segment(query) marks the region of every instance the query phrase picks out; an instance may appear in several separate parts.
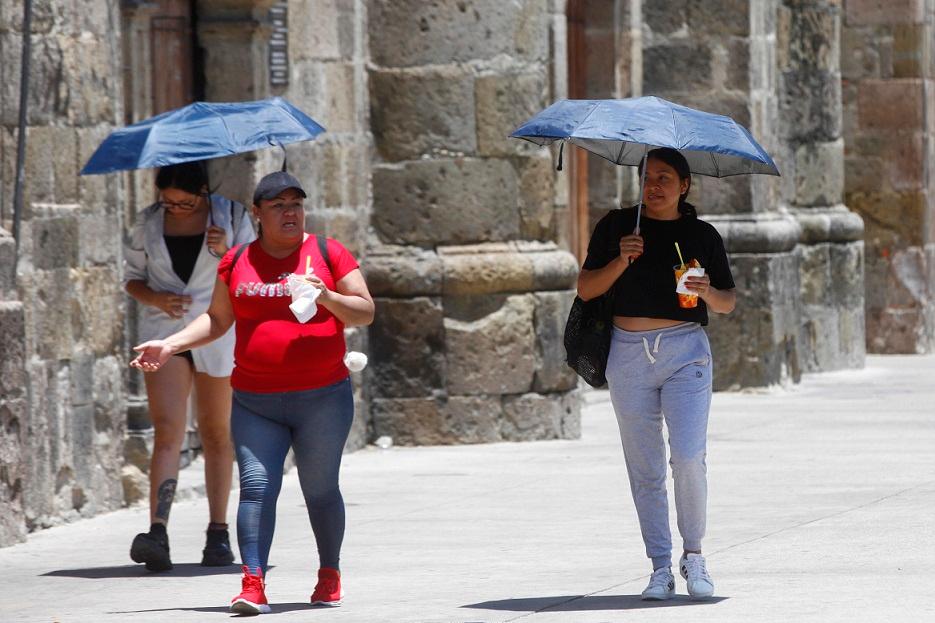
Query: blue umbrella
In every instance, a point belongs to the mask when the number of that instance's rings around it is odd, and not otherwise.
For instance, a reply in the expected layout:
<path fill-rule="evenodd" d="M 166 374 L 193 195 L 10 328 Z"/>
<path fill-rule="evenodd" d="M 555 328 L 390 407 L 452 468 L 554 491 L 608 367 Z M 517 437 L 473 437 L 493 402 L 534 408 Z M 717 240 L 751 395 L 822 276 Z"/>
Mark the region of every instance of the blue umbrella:
<path fill-rule="evenodd" d="M 82 175 L 109 173 L 116 171 L 149 168 L 227 156 L 277 145 L 312 140 L 325 129 L 304 113 L 280 97 L 239 103 L 220 103 L 198 102 L 156 116 L 112 132 L 97 149 L 81 171 Z"/>
<path fill-rule="evenodd" d="M 514 131 L 511 137 L 524 139 L 539 145 L 549 145 L 555 141 L 570 142 L 617 164 L 634 166 L 645 160 L 649 151 L 657 146 L 678 149 L 686 159 L 693 173 L 716 177 L 758 173 L 778 176 L 779 172 L 774 162 L 744 127 L 729 117 L 700 111 L 653 96 L 646 97 L 611 100 L 560 100 L 536 115 Z M 644 179 L 640 183 L 640 198 L 643 194 Z M 640 231 L 638 210 L 636 232 Z M 561 169 L 561 148 L 558 168 Z"/>

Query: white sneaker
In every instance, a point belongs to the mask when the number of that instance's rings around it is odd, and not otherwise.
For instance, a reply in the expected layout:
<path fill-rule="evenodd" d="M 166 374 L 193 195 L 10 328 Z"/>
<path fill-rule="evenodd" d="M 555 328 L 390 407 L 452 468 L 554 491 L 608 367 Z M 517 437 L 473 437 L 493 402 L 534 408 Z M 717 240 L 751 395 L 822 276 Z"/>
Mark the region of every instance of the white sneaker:
<path fill-rule="evenodd" d="M 675 584 L 674 577 L 669 567 L 663 567 L 654 571 L 645 590 L 641 594 L 643 600 L 654 601 L 659 601 L 671 599 L 675 594 Z"/>
<path fill-rule="evenodd" d="M 704 557 L 699 554 L 690 553 L 686 555 L 683 554 L 679 562 L 680 575 L 687 580 L 687 588 L 690 596 L 697 598 L 704 598 L 711 597 L 714 592 L 714 583 L 706 568 L 706 562 Z"/>

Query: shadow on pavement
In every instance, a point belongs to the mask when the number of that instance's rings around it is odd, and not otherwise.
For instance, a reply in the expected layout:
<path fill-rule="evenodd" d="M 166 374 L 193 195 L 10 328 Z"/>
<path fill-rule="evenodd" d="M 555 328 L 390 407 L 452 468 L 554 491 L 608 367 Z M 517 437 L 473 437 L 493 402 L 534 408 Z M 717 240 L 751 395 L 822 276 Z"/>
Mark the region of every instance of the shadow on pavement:
<path fill-rule="evenodd" d="M 241 570 L 239 565 L 231 565 L 220 567 L 206 567 L 196 563 L 175 564 L 172 570 L 161 572 L 150 572 L 146 570 L 144 565 L 140 564 L 72 569 L 55 570 L 42 574 L 42 576 L 74 577 L 89 579 L 124 578 L 136 578 L 150 576 L 179 577 L 194 577 L 224 574 L 239 574 Z"/>
<path fill-rule="evenodd" d="M 182 612 L 228 613 L 230 609 L 226 606 L 219 606 L 215 607 L 193 607 L 189 608 L 181 607 L 171 608 L 118 611 L 107 612 L 106 614 L 134 614 L 177 611 Z M 315 610 L 308 602 L 294 602 L 292 603 L 280 603 L 270 604 L 271 610 L 270 614 L 284 613 L 288 612 L 304 610 L 310 611 Z M 239 618 L 244 617 L 253 618 L 254 615 L 243 615 L 237 614 L 230 618 Z"/>
<path fill-rule="evenodd" d="M 635 595 L 602 595 L 582 596 L 578 595 L 520 598 L 489 601 L 466 605 L 460 607 L 493 610 L 520 611 L 537 612 L 543 611 L 552 612 L 562 612 L 608 610 L 632 610 L 671 607 L 708 605 L 719 603 L 728 597 L 714 597 L 695 601 L 686 595 L 677 595 L 668 601 L 644 601 L 639 594 Z"/>

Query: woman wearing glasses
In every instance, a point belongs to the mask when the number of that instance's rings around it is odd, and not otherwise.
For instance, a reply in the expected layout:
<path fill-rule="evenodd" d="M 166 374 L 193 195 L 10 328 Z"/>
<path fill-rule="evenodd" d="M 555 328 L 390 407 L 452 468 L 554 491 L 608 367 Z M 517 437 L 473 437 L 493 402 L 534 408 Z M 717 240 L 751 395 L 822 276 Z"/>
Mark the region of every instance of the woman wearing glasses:
<path fill-rule="evenodd" d="M 231 247 L 257 238 L 243 205 L 209 192 L 204 163 L 194 162 L 162 167 L 155 178 L 160 200 L 140 213 L 129 243 L 125 247 L 125 290 L 141 305 L 138 335 L 143 340 L 158 339 L 175 333 L 208 308 L 216 280 L 218 261 Z M 233 453 L 230 437 L 231 388 L 229 379 L 233 366 L 234 333 L 232 329 L 213 343 L 176 354 L 160 370 L 144 372 L 150 416 L 156 433 L 150 467 L 150 531 L 136 535 L 130 550 L 131 558 L 153 572 L 172 569 L 166 528 L 178 478 L 180 449 L 185 435 L 189 395 L 194 388 L 198 427 L 205 459 L 205 477 L 210 517 L 201 565 L 218 566 L 234 562 L 226 524 L 227 507 L 232 475 Z"/>

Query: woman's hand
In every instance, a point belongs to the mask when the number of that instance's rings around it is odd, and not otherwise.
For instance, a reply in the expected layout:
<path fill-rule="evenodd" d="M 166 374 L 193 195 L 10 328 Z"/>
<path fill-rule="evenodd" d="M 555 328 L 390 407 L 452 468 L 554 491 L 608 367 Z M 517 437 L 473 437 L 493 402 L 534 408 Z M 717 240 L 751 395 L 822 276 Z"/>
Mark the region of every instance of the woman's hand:
<path fill-rule="evenodd" d="M 141 370 L 145 372 L 153 372 L 157 370 L 174 354 L 174 350 L 166 340 L 151 340 L 137 346 L 132 349 L 140 354 L 130 362 L 130 366 Z"/>
<path fill-rule="evenodd" d="M 319 277 L 312 273 L 303 275 L 303 278 L 320 292 L 318 299 L 321 302 L 327 302 L 333 300 L 334 294 L 324 283 Z"/>
<path fill-rule="evenodd" d="M 211 253 L 216 257 L 221 258 L 229 249 L 226 244 L 226 231 L 222 228 L 216 225 L 212 225 L 206 229 L 206 245 Z"/>
<path fill-rule="evenodd" d="M 689 290 L 707 302 L 707 296 L 712 289 L 710 285 L 710 278 L 707 274 L 700 276 L 687 276 L 685 280 L 685 288 Z"/>
<path fill-rule="evenodd" d="M 627 236 L 622 237 L 619 242 L 620 257 L 625 259 L 627 265 L 639 257 L 643 252 L 643 238 L 635 233 Z"/>
<path fill-rule="evenodd" d="M 191 297 L 187 295 L 181 295 L 170 292 L 154 292 L 150 298 L 148 304 L 159 309 L 174 319 L 180 319 L 188 309 L 192 301 Z"/>

